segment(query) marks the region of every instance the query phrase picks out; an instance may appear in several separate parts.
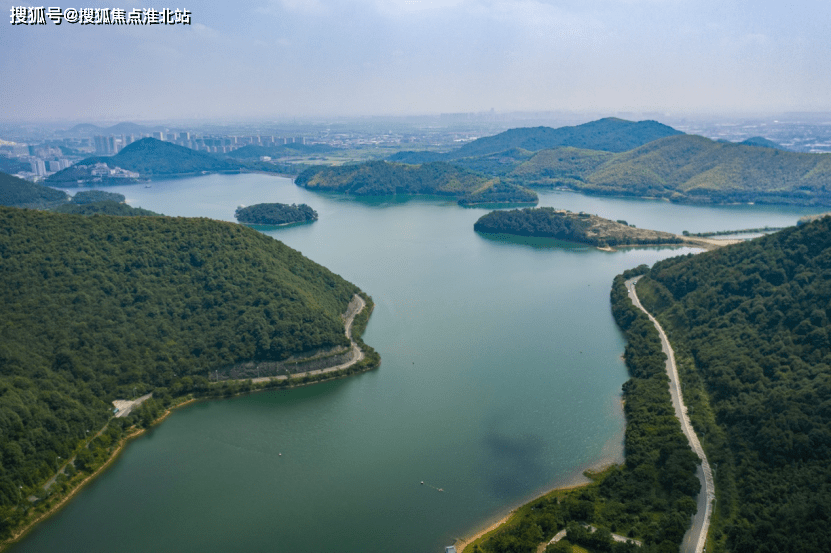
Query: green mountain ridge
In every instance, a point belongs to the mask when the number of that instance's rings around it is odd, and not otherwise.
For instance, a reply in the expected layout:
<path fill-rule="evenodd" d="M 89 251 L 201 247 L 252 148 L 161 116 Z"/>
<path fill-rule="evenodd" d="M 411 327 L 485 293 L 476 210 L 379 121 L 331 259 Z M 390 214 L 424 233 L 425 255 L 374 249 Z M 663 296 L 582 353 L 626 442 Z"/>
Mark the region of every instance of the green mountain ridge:
<path fill-rule="evenodd" d="M 541 151 L 506 176 L 507 180 L 529 186 L 562 186 L 585 192 L 612 195 L 666 198 L 675 201 L 707 203 L 744 203 L 751 202 L 805 205 L 831 205 L 831 155 L 800 153 L 733 143 L 721 143 L 696 135 L 680 135 L 660 139 L 630 151 L 614 154 L 586 150 L 562 149 Z"/>
<path fill-rule="evenodd" d="M 21 207 L 37 209 L 45 209 L 64 204 L 69 201 L 69 195 L 64 192 L 38 183 L 34 183 L 8 174 L 0 172 L 0 205 L 14 207 Z"/>
<path fill-rule="evenodd" d="M 0 369 L 0 538 L 24 515 L 28 502 L 19 505 L 20 494 L 42 493 L 41 484 L 85 442 L 87 429 L 100 429 L 112 414 L 111 400 L 152 392 L 156 410 L 172 397 L 193 393 L 208 393 L 208 376 L 244 361 L 279 361 L 290 357 L 349 345 L 341 315 L 359 288 L 276 240 L 241 225 L 210 220 L 162 217 L 91 217 L 0 207 Z"/>
<path fill-rule="evenodd" d="M 587 149 L 615 152 L 627 151 L 657 139 L 682 133 L 670 127 L 654 121 L 633 122 L 615 118 L 606 118 L 580 125 L 556 128 L 544 127 L 510 129 L 496 135 L 477 139 L 455 150 L 443 154 L 432 152 L 400 152 L 390 157 L 389 160 L 410 163 L 422 163 L 436 161 L 460 160 L 466 158 L 476 158 L 515 149 L 534 151 L 566 146 Z"/>
<path fill-rule="evenodd" d="M 204 152 L 195 151 L 185 147 L 151 138 L 144 138 L 127 146 L 117 154 L 110 156 L 102 156 L 87 158 L 68 168 L 51 175 L 46 179 L 46 183 L 64 186 L 76 186 L 78 180 L 91 179 L 91 168 L 98 163 L 104 163 L 112 169 L 116 167 L 138 173 L 141 178 L 169 177 L 198 174 L 209 172 L 239 172 L 242 167 L 240 164 L 216 157 Z M 105 178 L 104 181 L 122 181 L 125 179 Z"/>
<path fill-rule="evenodd" d="M 693 423 L 716 470 L 717 513 L 710 531 L 714 551 L 823 551 L 831 549 L 831 527 L 827 524 L 831 506 L 831 329 L 831 218 L 826 217 L 773 234 L 703 254 L 667 259 L 656 264 L 638 284 L 638 293 L 646 307 L 658 317 L 673 342 Z"/>
<path fill-rule="evenodd" d="M 318 166 L 305 170 L 295 180 L 295 184 L 313 190 L 340 192 L 360 196 L 409 195 L 438 195 L 456 197 L 462 205 L 485 203 L 537 203 L 538 199 L 536 193 L 516 185 L 506 183 L 448 163 L 438 162 L 413 165 L 380 161 L 374 161 L 358 164 L 335 166 Z"/>

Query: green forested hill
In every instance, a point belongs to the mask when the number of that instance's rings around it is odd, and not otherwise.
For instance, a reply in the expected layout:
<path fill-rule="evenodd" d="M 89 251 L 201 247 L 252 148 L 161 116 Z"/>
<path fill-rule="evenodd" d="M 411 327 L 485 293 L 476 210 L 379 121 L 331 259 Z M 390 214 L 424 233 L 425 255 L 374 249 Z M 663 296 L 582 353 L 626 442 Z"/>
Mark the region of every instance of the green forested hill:
<path fill-rule="evenodd" d="M 677 235 L 666 232 L 634 228 L 625 223 L 610 220 L 586 213 L 574 213 L 549 207 L 508 210 L 493 211 L 481 217 L 474 225 L 474 230 L 483 233 L 555 238 L 561 240 L 577 242 L 601 247 L 625 245 L 641 245 L 676 244 L 682 241 Z"/>
<path fill-rule="evenodd" d="M 465 158 L 475 158 L 514 149 L 533 151 L 562 147 L 621 152 L 629 150 L 660 138 L 680 134 L 680 131 L 654 121 L 633 122 L 615 118 L 606 118 L 576 126 L 569 126 L 557 128 L 543 127 L 511 129 L 493 136 L 480 138 L 446 154 L 437 154 L 433 152 L 401 152 L 392 156 L 390 160 L 411 163 L 421 163 L 435 161 L 459 160 Z"/>
<path fill-rule="evenodd" d="M 739 552 L 794 551 L 831 551 L 831 372 L 831 216 L 744 243 L 693 256 L 669 259 L 656 264 L 638 286 L 639 296 L 667 328 L 681 364 L 683 380 L 693 422 L 716 469 L 717 514 L 711 535 L 718 540 L 720 550 Z"/>
<path fill-rule="evenodd" d="M 68 168 L 58 172 L 47 178 L 47 182 L 67 186 L 73 186 L 79 181 L 89 177 L 89 171 L 96 163 L 105 163 L 111 168 L 117 167 L 138 173 L 143 178 L 163 177 L 208 172 L 238 172 L 241 166 L 234 162 L 218 158 L 207 153 L 192 150 L 185 147 L 151 138 L 144 138 L 127 146 L 116 155 L 111 156 L 87 158 Z"/>
<path fill-rule="evenodd" d="M 206 387 L 208 373 L 248 359 L 277 360 L 299 353 L 348 344 L 341 315 L 358 288 L 281 243 L 244 226 L 210 220 L 160 217 L 86 217 L 0 207 L 0 480 L 0 536 L 20 499 L 19 486 L 30 493 L 68 457 L 90 429 L 99 429 L 112 411 L 111 401 L 153 391 L 155 399 L 174 396 Z"/>
<path fill-rule="evenodd" d="M 48 187 L 41 184 L 35 183 L 4 173 L 0 172 L 0 205 L 7 206 L 37 208 L 42 209 L 52 207 L 66 203 L 70 198 L 65 192 Z"/>
<path fill-rule="evenodd" d="M 499 179 L 488 178 L 483 175 L 457 166 L 442 162 L 427 163 L 420 165 L 412 165 L 382 161 L 374 161 L 353 165 L 312 167 L 301 173 L 295 180 L 296 185 L 315 190 L 342 192 L 362 196 L 405 194 L 403 195 L 441 195 L 459 198 L 464 204 L 487 203 L 537 203 L 537 197 L 535 193 L 516 185 L 500 183 Z"/>
<path fill-rule="evenodd" d="M 318 215 L 316 211 L 306 204 L 292 205 L 277 203 L 263 203 L 245 207 L 238 207 L 235 212 L 235 217 L 239 222 L 249 224 L 274 225 L 280 225 L 314 221 L 318 219 Z"/>
<path fill-rule="evenodd" d="M 157 216 L 161 214 L 140 208 L 133 207 L 121 202 L 110 200 L 101 200 L 93 202 L 79 204 L 74 202 L 61 205 L 53 209 L 55 212 L 68 214 L 87 215 L 95 215 L 132 216 Z"/>
<path fill-rule="evenodd" d="M 831 155 L 799 153 L 749 145 L 717 142 L 696 135 L 680 135 L 660 139 L 630 151 L 612 155 L 584 150 L 562 149 L 541 152 L 508 174 L 507 178 L 526 185 L 563 186 L 594 193 L 618 195 L 660 197 L 680 201 L 713 203 L 756 202 L 807 205 L 831 205 Z"/>

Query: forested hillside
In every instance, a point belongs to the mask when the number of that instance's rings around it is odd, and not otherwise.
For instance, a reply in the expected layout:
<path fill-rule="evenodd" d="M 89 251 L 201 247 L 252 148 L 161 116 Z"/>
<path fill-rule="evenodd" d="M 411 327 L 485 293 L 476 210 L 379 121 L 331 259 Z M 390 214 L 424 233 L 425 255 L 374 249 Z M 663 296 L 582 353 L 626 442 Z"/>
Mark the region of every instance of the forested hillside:
<path fill-rule="evenodd" d="M 530 186 L 561 186 L 591 193 L 627 196 L 666 198 L 675 201 L 706 203 L 773 203 L 803 205 L 831 205 L 831 155 L 799 153 L 751 145 L 717 142 L 695 135 L 680 135 L 660 139 L 630 151 L 616 154 L 570 148 L 541 151 L 505 175 L 509 181 Z"/>
<path fill-rule="evenodd" d="M 481 217 L 474 225 L 474 231 L 493 234 L 505 234 L 535 237 L 546 237 L 598 246 L 675 244 L 682 242 L 679 237 L 671 233 L 631 227 L 623 221 L 613 221 L 586 213 L 575 213 L 548 207 L 493 211 Z"/>
<path fill-rule="evenodd" d="M 295 205 L 291 205 L 279 203 L 263 203 L 245 207 L 238 207 L 235 212 L 235 217 L 239 222 L 249 224 L 274 225 L 280 225 L 314 221 L 318 219 L 318 215 L 316 211 L 306 204 Z"/>
<path fill-rule="evenodd" d="M 138 173 L 142 178 L 167 177 L 181 175 L 200 174 L 204 172 L 238 172 L 242 167 L 237 163 L 216 157 L 204 152 L 195 151 L 185 147 L 151 138 L 143 138 L 127 146 L 117 154 L 112 156 L 100 156 L 87 158 L 68 168 L 49 176 L 45 181 L 49 184 L 64 186 L 77 186 L 79 180 L 87 180 L 93 177 L 91 170 L 98 163 L 105 163 L 111 169 L 116 167 Z M 107 183 L 108 178 L 104 177 L 102 182 Z M 117 182 L 123 179 L 108 179 Z"/>
<path fill-rule="evenodd" d="M 534 192 L 512 184 L 506 184 L 478 173 L 451 164 L 440 162 L 411 165 L 381 161 L 350 165 L 313 167 L 301 173 L 295 180 L 296 185 L 315 190 L 343 192 L 360 196 L 393 195 L 397 194 L 412 195 L 439 195 L 455 197 L 465 204 L 488 203 L 535 203 L 539 200 Z"/>
<path fill-rule="evenodd" d="M 341 315 L 358 288 L 279 242 L 243 226 L 209 220 L 159 217 L 86 217 L 0 207 L 0 432 L 0 536 L 27 503 L 25 498 L 69 456 L 90 430 L 98 430 L 111 414 L 113 398 L 129 398 L 152 391 L 159 400 L 206 388 L 210 372 L 247 360 L 281 360 L 294 355 L 348 344 Z"/>
<path fill-rule="evenodd" d="M 662 124 L 652 121 L 633 122 L 615 118 L 606 118 L 575 126 L 569 126 L 557 128 L 543 127 L 511 129 L 493 136 L 479 138 L 453 151 L 442 154 L 431 152 L 400 152 L 391 157 L 391 161 L 399 161 L 409 163 L 421 163 L 476 158 L 513 149 L 532 151 L 568 146 L 577 148 L 615 152 L 627 151 L 660 138 L 680 134 L 681 132 Z"/>
<path fill-rule="evenodd" d="M 831 362 L 831 216 L 744 243 L 706 253 L 660 261 L 637 286 L 643 302 L 665 325 L 678 355 L 692 419 L 716 471 L 717 513 L 710 535 L 716 540 L 718 552 L 831 551 Z"/>
<path fill-rule="evenodd" d="M 160 214 L 147 210 L 111 200 L 102 200 L 93 202 L 78 204 L 73 202 L 61 205 L 52 210 L 58 213 L 85 215 L 100 215 L 127 216 L 158 216 Z"/>
<path fill-rule="evenodd" d="M 671 402 L 665 363 L 657 330 L 645 314 L 634 306 L 627 295 L 623 280 L 648 270 L 645 265 L 615 277 L 611 293 L 612 312 L 628 341 L 624 355 L 631 377 L 623 386 L 624 411 L 626 416 L 625 445 L 626 465 L 611 468 L 594 483 L 574 490 L 549 494 L 522 507 L 510 522 L 479 543 L 466 547 L 463 553 L 535 553 L 541 544 L 548 541 L 560 530 L 567 530 L 566 539 L 545 549 L 546 553 L 570 552 L 572 543 L 600 552 L 676 553 L 696 508 L 693 498 L 701 488 L 695 474 L 697 459 L 682 432 Z M 643 541 L 642 547 L 612 541 L 610 531 Z M 599 530 L 591 534 L 583 527 L 590 523 Z"/>
<path fill-rule="evenodd" d="M 0 205 L 7 206 L 43 209 L 61 205 L 69 201 L 69 197 L 65 192 L 36 183 L 31 182 L 5 173 L 0 172 Z"/>

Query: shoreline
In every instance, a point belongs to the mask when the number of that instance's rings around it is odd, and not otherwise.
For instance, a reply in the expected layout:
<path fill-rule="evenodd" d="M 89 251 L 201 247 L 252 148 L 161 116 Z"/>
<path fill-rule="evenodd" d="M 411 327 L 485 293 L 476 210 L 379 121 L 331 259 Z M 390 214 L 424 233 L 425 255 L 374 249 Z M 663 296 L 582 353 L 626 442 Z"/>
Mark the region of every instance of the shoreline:
<path fill-rule="evenodd" d="M 585 468 L 567 476 L 558 484 L 549 488 L 543 488 L 543 491 L 537 492 L 520 502 L 503 515 L 496 515 L 485 522 L 486 526 L 475 531 L 475 533 L 469 534 L 462 538 L 456 538 L 453 544 L 458 553 L 464 553 L 466 548 L 481 539 L 487 536 L 511 520 L 518 511 L 527 505 L 541 498 L 555 493 L 571 491 L 591 485 L 595 481 L 586 474 L 597 474 L 621 463 L 621 459 L 605 457 Z"/>
<path fill-rule="evenodd" d="M 18 542 L 31 532 L 38 524 L 56 513 L 66 505 L 73 497 L 102 473 L 119 457 L 130 441 L 143 435 L 151 428 L 162 422 L 175 410 L 198 400 L 197 398 L 191 398 L 181 403 L 167 408 L 162 416 L 154 421 L 150 427 L 137 429 L 121 437 L 118 444 L 111 454 L 97 469 L 75 485 L 70 491 L 55 504 L 28 523 L 6 540 L 0 543 L 0 552 Z"/>
<path fill-rule="evenodd" d="M 323 377 L 312 381 L 292 383 L 280 388 L 272 388 L 265 386 L 238 392 L 230 396 L 222 394 L 199 397 L 188 396 L 184 401 L 168 406 L 160 417 L 156 419 L 146 428 L 134 428 L 131 432 L 121 437 L 118 444 L 107 459 L 94 471 L 81 480 L 53 505 L 17 530 L 7 539 L 0 542 L 0 553 L 21 540 L 33 530 L 39 523 L 55 514 L 67 504 L 75 495 L 112 465 L 124 450 L 129 442 L 143 435 L 150 429 L 160 424 L 176 410 L 196 402 L 230 398 L 260 392 L 296 388 L 342 378 L 350 375 L 341 373 L 365 358 L 365 353 L 358 343 L 352 338 L 351 328 L 355 318 L 367 308 L 367 302 L 358 294 L 354 294 L 352 302 L 359 299 L 360 309 L 350 313 L 349 308 L 344 315 L 345 331 L 351 342 L 353 359 L 346 363 L 325 369 L 294 374 L 290 376 L 264 377 L 260 379 L 245 379 L 234 382 L 248 381 L 262 383 L 274 380 L 293 380 L 315 375 Z M 102 432 L 110 423 L 113 417 L 104 425 Z"/>

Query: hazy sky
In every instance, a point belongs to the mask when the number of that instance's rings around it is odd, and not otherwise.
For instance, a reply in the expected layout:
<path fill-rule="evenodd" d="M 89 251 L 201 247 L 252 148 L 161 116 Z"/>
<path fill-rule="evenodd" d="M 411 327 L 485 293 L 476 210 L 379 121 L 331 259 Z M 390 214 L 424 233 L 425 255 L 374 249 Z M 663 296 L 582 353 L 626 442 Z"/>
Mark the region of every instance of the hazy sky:
<path fill-rule="evenodd" d="M 715 0 L 268 0 L 156 2 L 82 0 L 71 4 L 56 2 L 61 8 L 186 8 L 192 12 L 192 25 L 159 26 L 11 25 L 11 8 L 21 4 L 0 0 L 6 11 L 0 37 L 0 121 L 33 120 L 94 121 L 270 117 L 314 115 L 384 115 L 495 110 L 499 112 L 535 110 L 704 112 L 831 111 L 831 1 Z"/>

